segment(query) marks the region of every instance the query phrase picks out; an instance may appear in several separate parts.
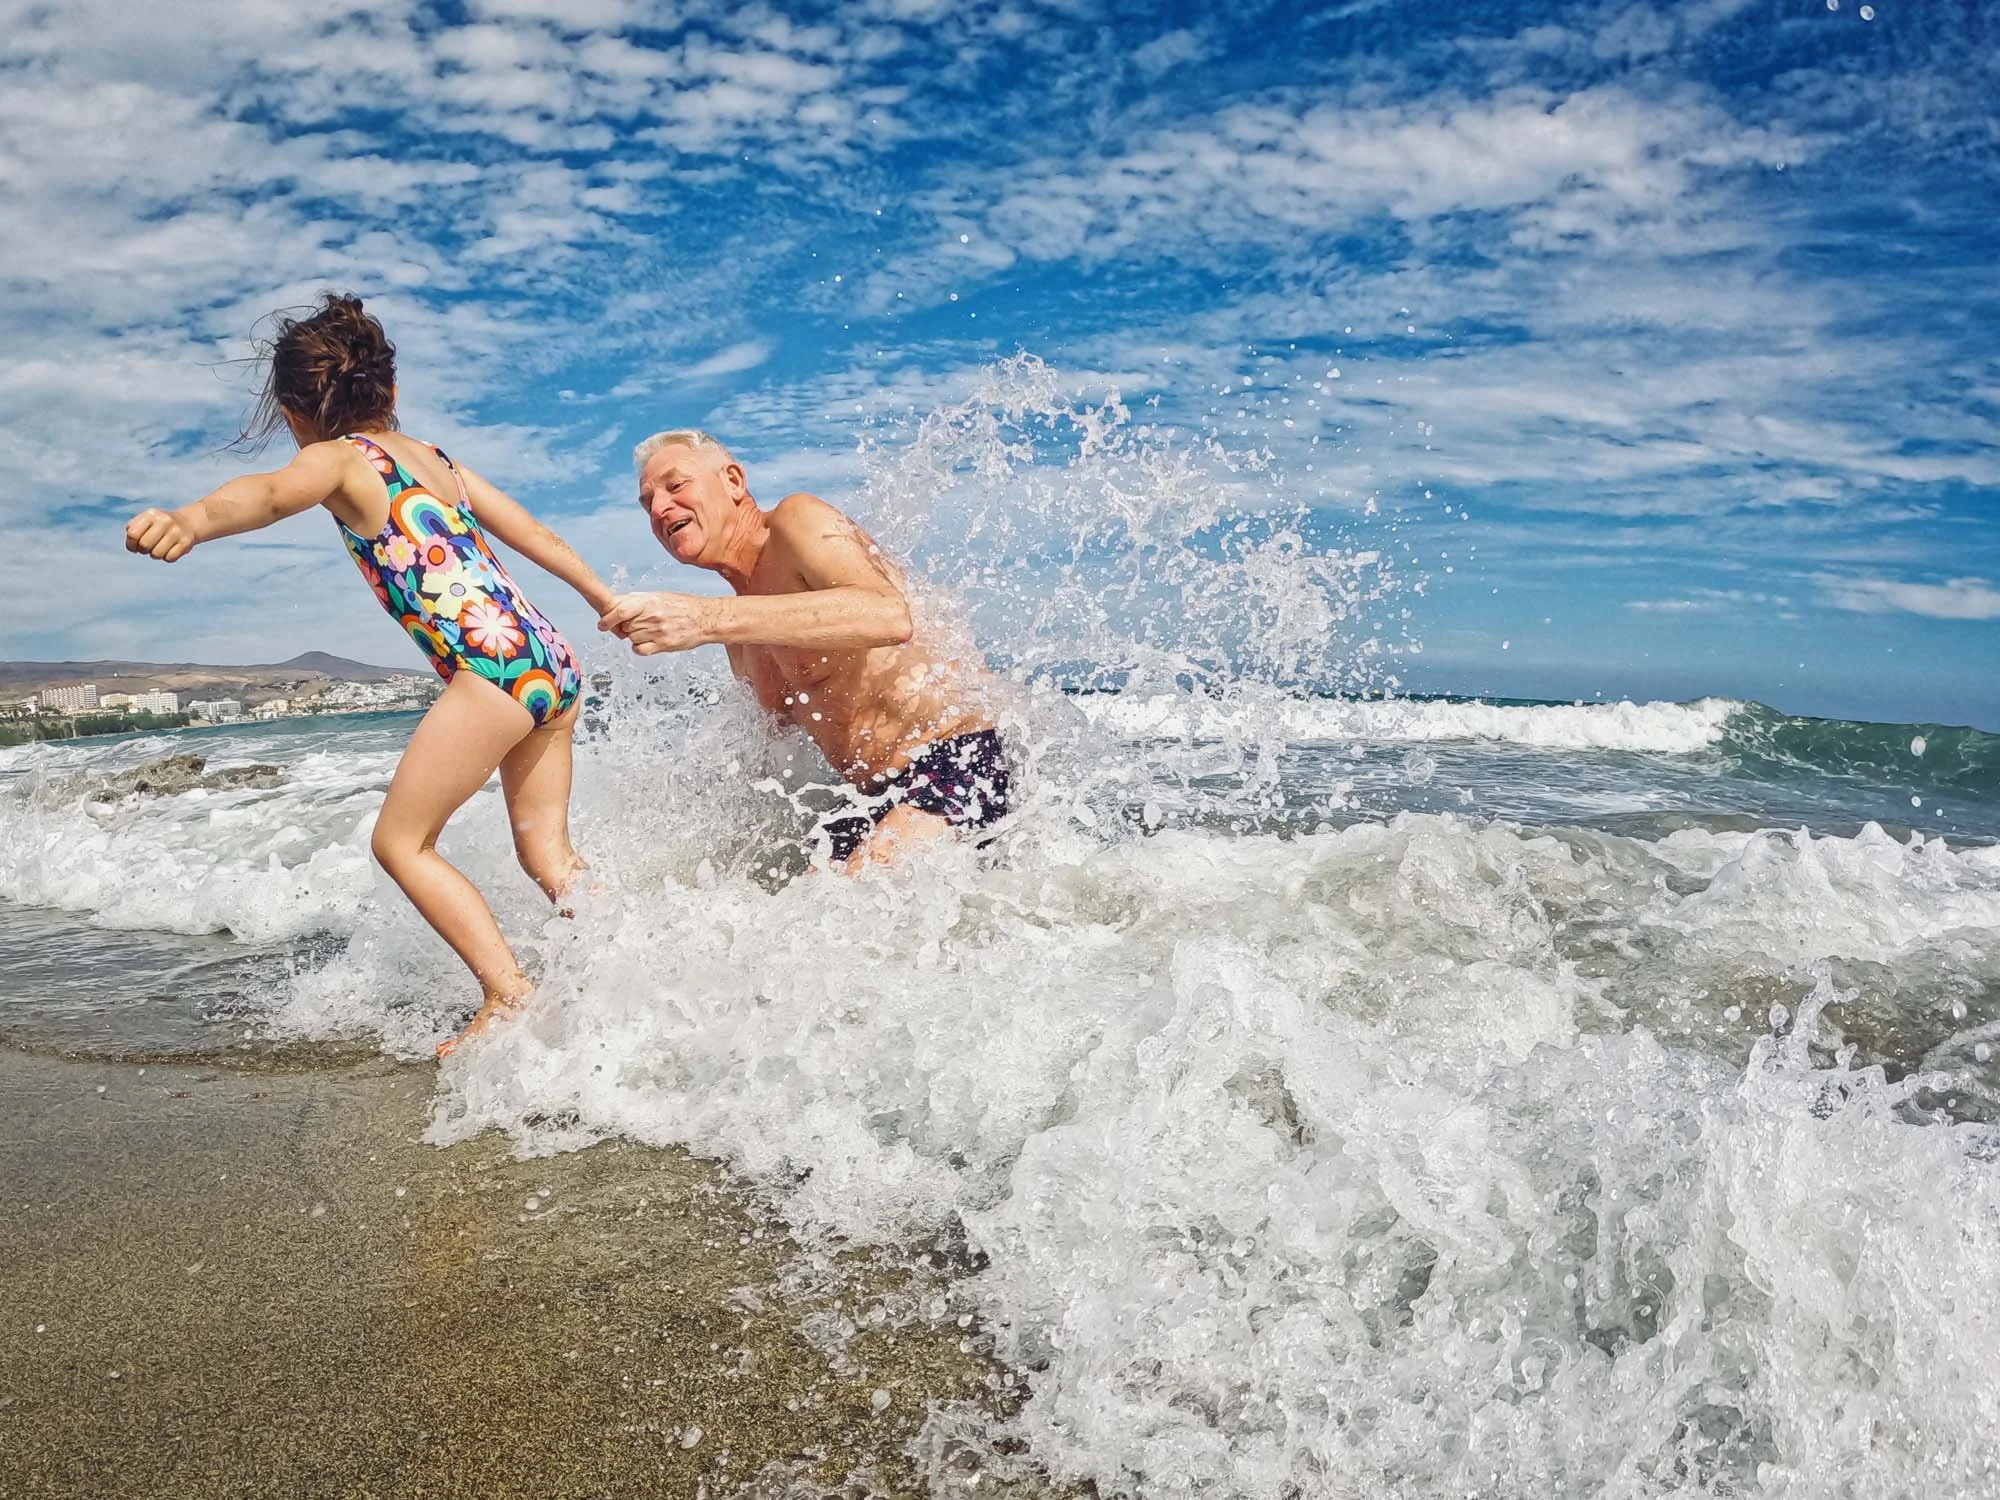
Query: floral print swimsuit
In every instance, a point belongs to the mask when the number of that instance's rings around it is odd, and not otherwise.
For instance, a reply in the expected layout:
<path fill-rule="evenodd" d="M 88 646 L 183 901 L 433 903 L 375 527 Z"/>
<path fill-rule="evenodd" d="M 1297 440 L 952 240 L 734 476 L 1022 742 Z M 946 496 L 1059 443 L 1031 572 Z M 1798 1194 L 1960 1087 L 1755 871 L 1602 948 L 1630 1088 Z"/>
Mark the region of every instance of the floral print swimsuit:
<path fill-rule="evenodd" d="M 457 480 L 460 497 L 454 506 L 429 493 L 385 448 L 364 435 L 345 435 L 383 478 L 389 497 L 388 521 L 378 535 L 368 539 L 338 521 L 346 548 L 388 612 L 412 638 L 447 683 L 461 670 L 470 670 L 496 684 L 529 711 L 538 727 L 567 712 L 581 695 L 582 676 L 573 651 L 559 631 L 530 604 L 493 553 L 467 498 L 463 478 L 442 450 L 432 447 Z"/>

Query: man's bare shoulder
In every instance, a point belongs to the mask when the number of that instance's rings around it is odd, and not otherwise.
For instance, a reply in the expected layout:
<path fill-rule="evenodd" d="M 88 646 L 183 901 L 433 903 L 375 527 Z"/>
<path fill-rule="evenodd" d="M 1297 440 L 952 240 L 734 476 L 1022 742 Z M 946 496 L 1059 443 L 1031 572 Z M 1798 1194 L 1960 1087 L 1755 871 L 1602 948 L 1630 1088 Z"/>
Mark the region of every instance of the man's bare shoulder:
<path fill-rule="evenodd" d="M 785 496 L 769 513 L 768 522 L 772 532 L 791 551 L 808 554 L 834 549 L 857 548 L 873 557 L 879 550 L 871 537 L 850 517 L 836 506 L 810 493 L 799 492 Z"/>
<path fill-rule="evenodd" d="M 794 532 L 822 528 L 831 520 L 847 521 L 847 517 L 836 507 L 819 497 L 808 492 L 797 492 L 784 496 L 769 512 L 768 521 L 773 528 Z"/>
<path fill-rule="evenodd" d="M 786 496 L 770 511 L 768 523 L 773 537 L 789 557 L 796 560 L 811 587 L 828 587 L 836 581 L 874 586 L 883 583 L 900 590 L 901 583 L 872 537 L 838 507 L 810 493 L 801 492 Z"/>

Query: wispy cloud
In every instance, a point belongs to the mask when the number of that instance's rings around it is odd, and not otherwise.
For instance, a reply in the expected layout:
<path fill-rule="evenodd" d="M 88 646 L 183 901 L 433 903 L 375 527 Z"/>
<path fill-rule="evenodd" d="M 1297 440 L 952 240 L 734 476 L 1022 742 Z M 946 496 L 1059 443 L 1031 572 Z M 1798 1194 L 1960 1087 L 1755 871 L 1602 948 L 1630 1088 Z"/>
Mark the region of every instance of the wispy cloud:
<path fill-rule="evenodd" d="M 2000 619 L 2000 591 L 1984 578 L 1954 578 L 1937 584 L 1873 577 L 1822 576 L 1818 580 L 1826 600 L 1835 608 L 1862 613 L 1902 612 L 1939 620 L 1974 621 Z"/>
<path fill-rule="evenodd" d="M 746 372 L 762 365 L 769 359 L 776 346 L 771 340 L 757 339 L 735 344 L 689 366 L 681 374 L 682 378 L 693 381 Z"/>
<path fill-rule="evenodd" d="M 1793 602 L 1788 596 L 1757 591 L 1732 589 L 1696 588 L 1688 597 L 1656 599 L 1634 599 L 1625 601 L 1624 608 L 1646 613 L 1675 614 L 1715 613 L 1748 607 L 1759 609 L 1789 609 Z"/>
<path fill-rule="evenodd" d="M 1214 37 L 1183 27 L 1166 32 L 1139 46 L 1131 55 L 1132 65 L 1148 78 L 1155 78 L 1181 65 L 1201 60 L 1212 55 L 1216 48 Z"/>

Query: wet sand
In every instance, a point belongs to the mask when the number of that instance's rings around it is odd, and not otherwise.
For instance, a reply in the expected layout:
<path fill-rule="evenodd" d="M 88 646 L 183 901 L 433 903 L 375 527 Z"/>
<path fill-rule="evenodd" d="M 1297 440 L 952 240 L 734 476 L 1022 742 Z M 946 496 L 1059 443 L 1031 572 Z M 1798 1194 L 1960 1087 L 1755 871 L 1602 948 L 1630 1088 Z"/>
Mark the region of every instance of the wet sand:
<path fill-rule="evenodd" d="M 554 1159 L 517 1161 L 497 1136 L 442 1150 L 423 1144 L 433 1071 L 366 1058 L 303 1067 L 279 1061 L 135 1064 L 0 1051 L 0 1496 L 561 1497 L 924 1493 L 919 1463 L 904 1454 L 929 1402 L 974 1399 L 998 1410 L 997 1369 L 964 1342 L 940 1273 L 807 1257 L 715 1167 L 682 1153 L 609 1144 Z M 806 1335 L 846 1319 L 864 1329 L 831 1355 Z"/>

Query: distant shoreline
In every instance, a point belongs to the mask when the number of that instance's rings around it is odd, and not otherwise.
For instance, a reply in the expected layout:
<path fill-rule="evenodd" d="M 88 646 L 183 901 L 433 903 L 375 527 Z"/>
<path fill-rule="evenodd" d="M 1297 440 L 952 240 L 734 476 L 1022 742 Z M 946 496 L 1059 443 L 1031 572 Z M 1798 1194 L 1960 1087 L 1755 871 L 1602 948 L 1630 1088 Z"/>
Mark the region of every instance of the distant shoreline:
<path fill-rule="evenodd" d="M 51 714 L 0 721 L 0 747 L 42 742 L 113 736 L 121 734 L 165 732 L 188 727 L 192 717 L 184 713 L 165 715 L 106 713 L 63 715 Z M 69 728 L 57 727 L 66 722 Z"/>
<path fill-rule="evenodd" d="M 60 742 L 88 738 L 109 738 L 126 735 L 247 727 L 256 725 L 335 717 L 352 717 L 371 714 L 418 713 L 429 706 L 424 701 L 378 705 L 338 706 L 266 717 L 248 716 L 217 721 L 197 720 L 186 714 L 167 716 L 136 716 L 113 714 L 70 716 L 47 716 L 50 720 L 66 717 L 75 722 L 106 725 L 59 732 L 41 733 L 41 720 L 27 719 L 0 721 L 0 748 L 32 743 Z M 133 722 L 142 717 L 150 722 Z"/>
<path fill-rule="evenodd" d="M 0 745 L 98 737 L 351 712 L 390 711 L 424 707 L 438 691 L 435 677 L 418 671 L 375 666 L 320 652 L 308 652 L 282 663 L 239 666 L 114 660 L 54 662 L 0 661 Z"/>

